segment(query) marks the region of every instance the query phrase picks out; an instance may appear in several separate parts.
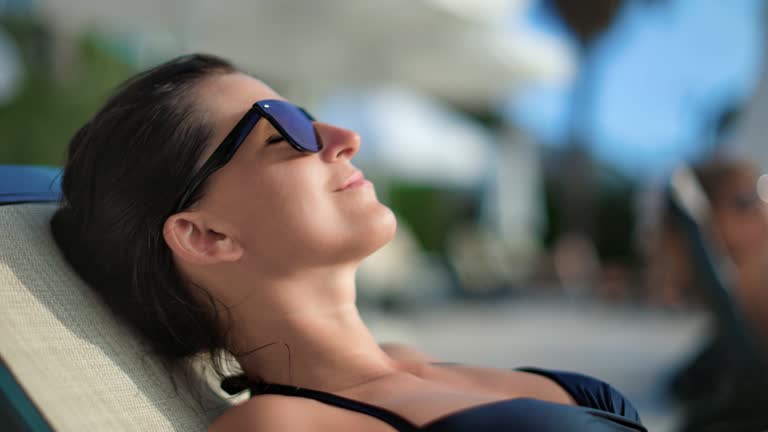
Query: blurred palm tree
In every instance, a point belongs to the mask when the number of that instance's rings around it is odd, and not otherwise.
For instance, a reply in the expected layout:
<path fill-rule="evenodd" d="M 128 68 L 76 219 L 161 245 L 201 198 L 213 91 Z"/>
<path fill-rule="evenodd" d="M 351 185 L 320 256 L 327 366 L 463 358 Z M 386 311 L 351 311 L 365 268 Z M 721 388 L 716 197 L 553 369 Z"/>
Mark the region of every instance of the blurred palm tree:
<path fill-rule="evenodd" d="M 624 225 L 633 223 L 631 204 L 631 190 L 605 188 L 599 173 L 605 171 L 605 167 L 598 166 L 590 153 L 586 125 L 591 114 L 596 83 L 593 68 L 593 53 L 601 36 L 615 24 L 622 10 L 631 0 L 544 0 L 545 6 L 558 17 L 577 43 L 579 59 L 579 66 L 570 101 L 568 124 L 568 136 L 565 148 L 555 155 L 555 162 L 545 171 L 548 200 L 549 225 L 545 237 L 548 243 L 553 244 L 555 255 L 568 244 L 585 244 L 589 253 L 575 252 L 576 268 L 589 267 L 588 263 L 596 259 L 610 261 L 622 261 L 621 266 L 631 260 L 631 241 L 629 235 L 633 229 Z M 587 272 L 573 278 L 560 275 L 564 285 L 593 286 L 597 275 Z"/>
<path fill-rule="evenodd" d="M 593 85 L 589 66 L 592 49 L 600 35 L 612 26 L 626 0 L 589 0 L 576 2 L 571 0 L 546 0 L 547 4 L 560 19 L 578 43 L 579 50 L 580 66 L 571 101 L 569 124 L 569 141 L 559 163 L 557 183 L 562 190 L 562 230 L 564 234 L 579 233 L 591 235 L 593 230 L 594 194 L 596 187 L 594 174 L 595 166 L 589 153 L 585 135 L 580 132 L 590 111 Z"/>

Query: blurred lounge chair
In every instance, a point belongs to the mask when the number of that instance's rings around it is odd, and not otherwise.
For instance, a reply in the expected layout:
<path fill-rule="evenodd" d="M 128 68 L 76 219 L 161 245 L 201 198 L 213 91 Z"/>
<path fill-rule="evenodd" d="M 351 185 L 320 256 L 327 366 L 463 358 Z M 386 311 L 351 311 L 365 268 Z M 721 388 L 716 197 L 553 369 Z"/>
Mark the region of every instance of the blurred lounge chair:
<path fill-rule="evenodd" d="M 144 349 L 138 338 L 113 318 L 108 310 L 66 264 L 55 245 L 49 230 L 49 221 L 60 195 L 57 179 L 59 171 L 54 168 L 0 165 L 0 317 L 0 430 L 8 431 L 204 431 L 212 419 L 228 406 L 228 400 L 211 389 L 203 373 L 190 371 L 172 381 L 166 368 Z"/>
<path fill-rule="evenodd" d="M 685 431 L 727 431 L 731 432 L 763 430 L 768 427 L 768 362 L 765 355 L 765 349 L 758 340 L 755 331 L 736 301 L 733 293 L 735 270 L 728 256 L 716 243 L 711 223 L 709 202 L 693 172 L 685 165 L 675 171 L 669 182 L 666 195 L 670 208 L 683 227 L 686 240 L 698 281 L 714 315 L 714 330 L 712 339 L 672 381 L 672 389 L 685 403 L 686 420 Z"/>

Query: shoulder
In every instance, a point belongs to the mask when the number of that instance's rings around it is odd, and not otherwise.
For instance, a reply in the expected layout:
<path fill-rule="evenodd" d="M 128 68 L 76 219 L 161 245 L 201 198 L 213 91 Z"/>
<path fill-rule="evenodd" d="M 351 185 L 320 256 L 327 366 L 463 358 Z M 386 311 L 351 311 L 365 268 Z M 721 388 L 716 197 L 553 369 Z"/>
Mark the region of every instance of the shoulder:
<path fill-rule="evenodd" d="M 208 432 L 230 432 L 235 431 L 254 432 L 284 430 L 288 430 L 300 432 L 306 432 L 318 430 L 315 424 L 317 407 L 309 400 L 276 395 L 260 395 L 251 398 L 243 403 L 230 408 L 209 426 Z M 303 415 L 295 415 L 300 411 Z"/>

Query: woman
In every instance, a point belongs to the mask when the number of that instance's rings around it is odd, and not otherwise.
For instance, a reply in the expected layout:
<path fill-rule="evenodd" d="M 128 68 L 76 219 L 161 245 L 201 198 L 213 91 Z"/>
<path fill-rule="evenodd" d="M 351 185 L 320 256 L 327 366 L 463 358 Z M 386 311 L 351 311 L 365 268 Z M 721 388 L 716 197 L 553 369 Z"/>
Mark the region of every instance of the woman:
<path fill-rule="evenodd" d="M 751 162 L 722 158 L 697 164 L 692 171 L 709 204 L 709 223 L 702 227 L 712 238 L 715 253 L 725 255 L 733 268 L 722 275 L 732 301 L 725 301 L 706 289 L 709 277 L 705 269 L 696 265 L 696 250 L 686 231 L 686 224 L 669 202 L 662 206 L 657 234 L 648 247 L 651 292 L 668 304 L 680 304 L 687 300 L 705 301 L 716 314 L 716 324 L 712 335 L 691 361 L 678 371 L 670 381 L 670 389 L 674 396 L 685 403 L 685 431 L 714 430 L 762 430 L 768 423 L 764 408 L 768 402 L 765 363 L 768 344 L 768 235 L 768 207 L 758 194 L 759 172 Z M 743 318 L 745 328 L 734 329 L 731 310 Z M 754 346 L 754 351 L 744 346 L 744 335 Z M 725 425 L 724 429 L 715 429 L 716 424 Z"/>
<path fill-rule="evenodd" d="M 222 386 L 232 391 L 250 389 L 254 397 L 228 411 L 210 426 L 210 431 L 394 431 L 605 431 L 645 431 L 632 405 L 608 385 L 585 376 L 534 369 L 511 371 L 432 363 L 423 355 L 403 348 L 379 346 L 362 321 L 355 305 L 355 271 L 360 261 L 392 239 L 397 224 L 392 212 L 378 201 L 372 184 L 351 163 L 361 144 L 356 133 L 318 121 L 286 101 L 260 81 L 242 73 L 220 58 L 193 54 L 173 60 L 130 79 L 72 139 L 62 180 L 64 202 L 52 221 L 53 232 L 68 261 L 122 319 L 130 323 L 164 359 L 184 359 L 201 352 L 232 352 L 245 376 L 226 379 Z"/>
<path fill-rule="evenodd" d="M 757 336 L 764 342 L 768 342 L 768 290 L 764 288 L 768 283 L 768 207 L 758 194 L 758 180 L 761 175 L 752 163 L 742 160 L 715 159 L 694 166 L 693 172 L 710 205 L 712 233 L 716 240 L 718 249 L 727 255 L 734 267 L 733 293 L 735 301 L 753 326 Z M 691 253 L 682 224 L 669 205 L 663 205 L 658 226 L 645 247 L 649 262 L 649 293 L 655 302 L 670 305 L 678 305 L 692 301 L 700 301 L 706 296 L 699 286 L 695 268 L 691 261 Z"/>

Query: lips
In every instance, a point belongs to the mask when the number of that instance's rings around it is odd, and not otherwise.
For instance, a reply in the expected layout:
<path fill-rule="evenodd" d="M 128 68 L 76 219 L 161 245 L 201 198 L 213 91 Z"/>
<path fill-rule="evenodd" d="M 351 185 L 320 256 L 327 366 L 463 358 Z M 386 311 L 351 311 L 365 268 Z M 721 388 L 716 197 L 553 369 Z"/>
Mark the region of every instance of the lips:
<path fill-rule="evenodd" d="M 341 191 L 350 187 L 356 186 L 366 182 L 366 180 L 361 171 L 357 170 L 350 176 L 344 182 L 336 191 Z"/>

